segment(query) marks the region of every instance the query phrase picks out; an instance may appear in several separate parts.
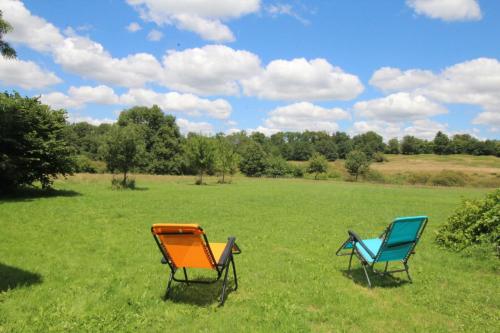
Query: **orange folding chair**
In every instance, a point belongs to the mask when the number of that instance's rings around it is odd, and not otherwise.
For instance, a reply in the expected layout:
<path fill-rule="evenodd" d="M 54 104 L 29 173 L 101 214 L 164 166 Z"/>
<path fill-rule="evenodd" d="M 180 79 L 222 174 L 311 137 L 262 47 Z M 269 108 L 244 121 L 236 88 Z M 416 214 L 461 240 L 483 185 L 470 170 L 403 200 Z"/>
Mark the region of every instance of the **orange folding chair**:
<path fill-rule="evenodd" d="M 241 253 L 241 251 L 235 242 L 236 237 L 229 237 L 227 243 L 209 243 L 207 238 L 202 228 L 196 224 L 154 224 L 151 229 L 154 238 L 163 256 L 161 260 L 162 264 L 168 264 L 170 268 L 170 274 L 164 299 L 168 299 L 172 281 L 184 283 L 213 283 L 217 281 L 224 275 L 223 284 L 220 299 L 220 305 L 224 304 L 226 297 L 226 293 L 228 278 L 229 265 L 231 264 L 234 276 L 235 291 L 238 286 L 237 277 L 233 255 Z M 189 280 L 187 273 L 186 268 L 203 268 L 213 270 L 217 272 L 217 277 L 212 280 Z M 184 279 L 176 279 L 175 274 L 181 267 L 184 274 Z"/>

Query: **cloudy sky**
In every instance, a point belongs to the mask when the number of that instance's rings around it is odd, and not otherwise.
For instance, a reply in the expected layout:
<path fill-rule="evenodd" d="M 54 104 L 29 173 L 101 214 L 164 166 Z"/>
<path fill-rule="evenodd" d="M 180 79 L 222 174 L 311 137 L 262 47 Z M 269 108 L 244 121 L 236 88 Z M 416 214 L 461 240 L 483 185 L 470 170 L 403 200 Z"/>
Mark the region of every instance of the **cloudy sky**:
<path fill-rule="evenodd" d="M 28 96 L 40 95 L 44 103 L 68 110 L 71 121 L 87 121 L 95 124 L 114 121 L 121 110 L 136 105 L 159 105 L 164 111 L 175 115 L 182 130 L 206 133 L 258 130 L 266 134 L 282 131 L 325 130 L 329 132 L 341 130 L 352 134 L 374 130 L 389 138 L 409 134 L 431 139 L 438 129 L 450 134 L 467 132 L 481 138 L 500 138 L 500 0 L 316 0 L 92 0 L 78 1 L 0 0 L 0 10 L 15 30 L 5 37 L 18 51 L 18 60 L 0 59 L 0 89 L 17 91 Z"/>

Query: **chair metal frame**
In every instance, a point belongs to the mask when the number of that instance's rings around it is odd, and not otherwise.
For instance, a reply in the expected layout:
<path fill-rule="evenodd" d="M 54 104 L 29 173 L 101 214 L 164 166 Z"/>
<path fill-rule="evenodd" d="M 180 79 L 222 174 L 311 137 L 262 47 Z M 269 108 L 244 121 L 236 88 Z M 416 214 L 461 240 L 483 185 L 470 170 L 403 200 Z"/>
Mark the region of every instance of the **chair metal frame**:
<path fill-rule="evenodd" d="M 408 261 L 413 254 L 415 254 L 415 248 L 428 222 L 428 218 L 425 217 L 417 233 L 415 240 L 392 244 L 388 246 L 387 243 L 389 240 L 393 226 L 397 222 L 397 219 L 390 224 L 378 238 L 383 240 L 378 252 L 374 254 L 357 234 L 353 230 L 348 230 L 349 237 L 340 247 L 336 252 L 336 256 L 350 256 L 348 270 L 349 274 L 351 272 L 352 260 L 354 254 L 360 261 L 368 283 L 369 288 L 373 288 L 370 280 L 367 268 L 370 267 L 374 273 L 384 276 L 393 273 L 406 272 L 409 281 L 413 282 L 410 275 Z M 388 271 L 388 263 L 391 261 L 399 261 L 401 260 L 383 260 L 379 261 L 381 255 L 385 249 L 394 249 L 394 248 L 408 245 L 409 244 L 413 244 L 401 262 L 405 268 Z M 362 248 L 367 252 L 369 256 L 373 259 L 370 264 L 357 249 L 356 243 L 359 243 Z M 379 271 L 375 269 L 375 263 L 385 262 L 385 267 L 384 271 Z M 348 250 L 351 249 L 350 253 L 343 252 L 343 250 Z"/>
<path fill-rule="evenodd" d="M 186 235 L 193 235 L 193 232 L 175 232 L 155 233 L 153 226 L 151 230 L 153 237 L 163 256 L 161 260 L 161 264 L 169 264 L 170 272 L 164 299 L 168 299 L 171 288 L 172 281 L 189 284 L 191 283 L 200 284 L 212 284 L 220 280 L 220 279 L 224 274 L 222 289 L 219 301 L 221 307 L 225 303 L 227 296 L 227 289 L 229 266 L 231 265 L 233 271 L 234 281 L 235 285 L 233 291 L 237 290 L 238 284 L 237 275 L 233 255 L 241 253 L 241 250 L 236 243 L 236 237 L 229 237 L 220 259 L 219 262 L 215 259 L 206 235 L 201 227 L 197 228 L 204 233 L 202 233 L 204 243 L 203 245 L 206 249 L 207 256 L 217 274 L 216 278 L 212 280 L 192 280 L 188 279 L 187 271 L 185 267 L 177 267 L 163 244 L 158 237 L 160 235 L 175 235 L 179 236 Z M 174 276 L 179 269 L 182 268 L 184 275 L 184 279 L 179 279 Z"/>

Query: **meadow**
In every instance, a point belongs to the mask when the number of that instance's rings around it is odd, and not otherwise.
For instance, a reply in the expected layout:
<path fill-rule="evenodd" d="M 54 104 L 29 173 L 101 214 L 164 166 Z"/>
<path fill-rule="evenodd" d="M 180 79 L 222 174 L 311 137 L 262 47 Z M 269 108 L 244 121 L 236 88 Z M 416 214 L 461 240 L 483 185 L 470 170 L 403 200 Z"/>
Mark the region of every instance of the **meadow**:
<path fill-rule="evenodd" d="M 31 192 L 0 200 L 0 332 L 161 332 L 228 332 L 360 332 L 364 331 L 489 332 L 497 331 L 500 318 L 500 280 L 498 259 L 491 256 L 472 256 L 440 249 L 434 242 L 436 230 L 464 199 L 483 196 L 489 189 L 470 188 L 385 185 L 302 179 L 256 179 L 236 177 L 231 184 L 218 185 L 215 178 L 208 178 L 206 186 L 194 186 L 194 177 L 152 176 L 136 175 L 138 190 L 111 190 L 110 175 L 80 174 L 55 183 L 56 191 L 51 193 Z M 161 257 L 150 233 L 151 224 L 161 222 L 192 222 L 202 224 L 210 241 L 225 241 L 227 236 L 236 236 L 243 253 L 235 257 L 240 289 L 230 293 L 224 307 L 218 307 L 219 284 L 208 286 L 175 286 L 171 300 L 163 300 L 168 270 L 160 262 Z M 396 216 L 429 215 L 429 224 L 409 264 L 414 283 L 408 283 L 404 275 L 400 279 L 373 277 L 374 289 L 368 289 L 360 266 L 356 262 L 352 278 L 346 274 L 347 257 L 335 257 L 335 251 L 346 238 L 348 229 L 353 229 L 365 238 L 376 237 Z M 195 272 L 198 276 L 210 276 L 210 272 Z"/>

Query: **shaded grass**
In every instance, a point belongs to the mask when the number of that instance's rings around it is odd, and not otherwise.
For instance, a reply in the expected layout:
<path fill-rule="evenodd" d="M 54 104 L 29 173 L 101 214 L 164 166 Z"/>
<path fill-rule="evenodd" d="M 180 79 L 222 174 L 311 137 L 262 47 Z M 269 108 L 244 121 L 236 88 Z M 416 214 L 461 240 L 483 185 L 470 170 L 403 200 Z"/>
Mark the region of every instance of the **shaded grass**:
<path fill-rule="evenodd" d="M 276 332 L 399 331 L 494 331 L 500 315 L 498 260 L 488 258 L 477 258 L 444 251 L 434 244 L 434 234 L 463 198 L 481 197 L 486 192 L 478 189 L 428 188 L 287 179 L 258 179 L 236 178 L 231 185 L 215 185 L 215 178 L 208 178 L 209 186 L 193 186 L 194 177 L 136 176 L 137 184 L 148 191 L 111 191 L 109 175 L 79 175 L 56 183 L 57 189 L 81 193 L 76 196 L 39 197 L 28 201 L 2 201 L 0 219 L 0 257 L 3 264 L 43 275 L 43 283 L 27 285 L 0 293 L 0 332 L 83 331 L 163 332 L 208 331 Z M 239 290 L 230 294 L 224 308 L 217 308 L 218 286 L 175 286 L 172 302 L 163 300 L 167 276 L 166 267 L 160 264 L 160 255 L 149 231 L 151 224 L 159 222 L 193 222 L 202 224 L 211 241 L 224 241 L 228 235 L 235 235 L 243 253 L 235 258 L 239 277 Z M 377 236 L 395 216 L 429 214 L 430 222 L 410 266 L 414 284 L 388 280 L 375 278 L 375 288 L 368 290 L 360 278 L 357 264 L 352 278 L 345 275 L 347 257 L 334 257 L 335 251 L 347 236 L 347 229 L 355 230 L 364 237 Z M 211 272 L 196 272 L 194 276 L 209 277 Z"/>

